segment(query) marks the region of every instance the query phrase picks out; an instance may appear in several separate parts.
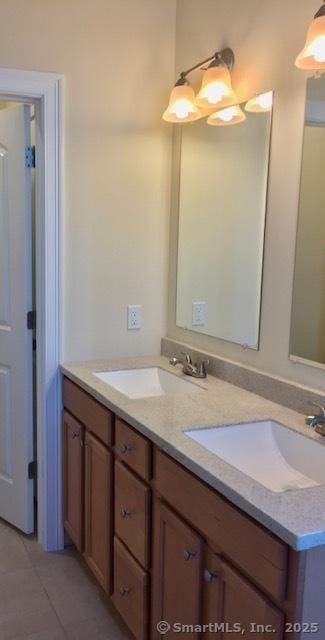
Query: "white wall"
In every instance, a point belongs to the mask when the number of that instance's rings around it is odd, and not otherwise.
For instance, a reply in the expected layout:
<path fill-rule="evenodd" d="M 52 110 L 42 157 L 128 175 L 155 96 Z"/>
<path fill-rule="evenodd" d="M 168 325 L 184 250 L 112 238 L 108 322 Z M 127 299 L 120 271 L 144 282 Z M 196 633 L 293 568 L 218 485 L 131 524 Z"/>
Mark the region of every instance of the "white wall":
<path fill-rule="evenodd" d="M 274 0 L 270 2 L 255 0 L 177 0 L 176 70 L 180 71 L 213 52 L 227 45 L 234 49 L 236 59 L 234 85 L 242 100 L 253 93 L 274 89 L 275 93 L 266 235 L 262 306 L 260 351 L 243 351 L 239 346 L 188 331 L 177 329 L 175 325 L 175 243 L 171 253 L 170 306 L 168 335 L 192 344 L 197 347 L 290 379 L 325 390 L 325 375 L 323 371 L 290 362 L 288 358 L 289 348 L 291 307 L 301 160 L 304 122 L 304 106 L 307 74 L 294 68 L 294 59 L 304 44 L 307 26 L 321 3 L 317 0 Z"/>
<path fill-rule="evenodd" d="M 165 105 L 166 93 L 174 78 L 175 1 L 154 2 L 146 0 L 71 0 L 64 2 L 45 2 L 41 0 L 12 0 L 1 5 L 0 40 L 0 56 L 1 66 L 61 73 L 65 75 L 65 207 L 64 230 L 64 359 L 84 359 L 124 354 L 159 353 L 161 336 L 166 332 L 169 194 L 170 184 L 170 129 L 161 121 L 161 113 Z M 126 332 L 126 307 L 128 303 L 143 303 L 144 315 L 143 331 L 139 332 Z"/>

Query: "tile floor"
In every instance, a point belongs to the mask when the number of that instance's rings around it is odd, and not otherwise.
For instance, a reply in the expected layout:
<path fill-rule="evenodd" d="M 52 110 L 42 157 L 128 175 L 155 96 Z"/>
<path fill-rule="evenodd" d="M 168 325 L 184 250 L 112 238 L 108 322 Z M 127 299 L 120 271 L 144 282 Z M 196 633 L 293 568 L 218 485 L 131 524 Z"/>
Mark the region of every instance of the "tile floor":
<path fill-rule="evenodd" d="M 131 636 L 121 620 L 73 548 L 57 553 L 45 553 L 35 539 L 22 535 L 0 519 L 0 640 L 130 640 Z"/>

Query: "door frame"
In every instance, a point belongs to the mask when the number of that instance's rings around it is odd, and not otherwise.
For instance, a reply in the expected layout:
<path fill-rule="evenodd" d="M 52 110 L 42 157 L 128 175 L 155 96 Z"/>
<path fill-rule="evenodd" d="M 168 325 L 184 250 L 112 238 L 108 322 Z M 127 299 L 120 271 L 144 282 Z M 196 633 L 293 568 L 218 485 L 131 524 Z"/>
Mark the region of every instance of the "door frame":
<path fill-rule="evenodd" d="M 62 301 L 61 297 L 62 271 L 62 231 L 63 185 L 62 167 L 63 153 L 63 76 L 58 74 L 0 68 L 0 94 L 3 99 L 35 103 L 36 128 L 37 177 L 36 182 L 36 303 L 37 325 L 36 331 L 37 347 L 36 361 L 37 365 L 36 391 L 37 395 L 37 434 L 38 466 L 37 490 L 38 496 L 38 538 L 45 550 L 63 549 L 64 539 L 62 520 L 61 439 L 61 384 L 59 368 L 62 352 Z"/>

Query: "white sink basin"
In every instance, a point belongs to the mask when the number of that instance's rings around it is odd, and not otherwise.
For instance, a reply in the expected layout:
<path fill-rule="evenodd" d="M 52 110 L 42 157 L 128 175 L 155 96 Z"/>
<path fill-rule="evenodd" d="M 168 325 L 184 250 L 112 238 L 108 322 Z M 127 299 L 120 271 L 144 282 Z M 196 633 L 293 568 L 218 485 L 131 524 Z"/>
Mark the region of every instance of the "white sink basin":
<path fill-rule="evenodd" d="M 133 399 L 157 396 L 185 394 L 204 391 L 204 389 L 189 381 L 180 378 L 158 367 L 144 368 L 113 371 L 93 372 L 93 375 L 117 390 L 129 398 Z"/>
<path fill-rule="evenodd" d="M 281 492 L 318 486 L 325 483 L 325 446 L 285 427 L 271 420 L 266 421 L 209 428 L 185 430 L 185 434 L 228 463 L 241 471 L 274 492 Z"/>

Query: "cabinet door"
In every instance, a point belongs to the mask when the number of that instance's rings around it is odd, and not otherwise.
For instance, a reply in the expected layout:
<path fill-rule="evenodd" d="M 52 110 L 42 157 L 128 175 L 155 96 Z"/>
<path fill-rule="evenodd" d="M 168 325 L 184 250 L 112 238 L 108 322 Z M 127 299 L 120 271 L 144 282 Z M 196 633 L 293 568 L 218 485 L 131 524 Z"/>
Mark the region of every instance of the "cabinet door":
<path fill-rule="evenodd" d="M 283 640 L 283 614 L 267 600 L 265 596 L 254 587 L 224 560 L 210 550 L 206 548 L 203 575 L 204 582 L 203 597 L 203 624 L 207 625 L 204 636 L 208 640 L 220 640 L 226 638 L 229 634 L 238 635 L 245 640 L 249 640 L 253 637 L 257 640 L 262 640 L 269 636 L 276 640 Z"/>
<path fill-rule="evenodd" d="M 172 629 L 174 624 L 187 625 L 196 625 L 200 623 L 200 605 L 202 558 L 202 541 L 199 535 L 186 524 L 158 499 L 155 503 L 153 549 L 154 558 L 153 567 L 153 603 L 152 638 L 174 638 L 175 634 Z M 177 631 L 177 638 L 197 639 L 199 635 L 196 631 L 181 632 Z M 171 631 L 163 634 L 159 633 L 159 621 L 166 621 L 171 627 Z"/>
<path fill-rule="evenodd" d="M 84 538 L 84 488 L 83 484 L 84 476 L 84 460 L 83 449 L 84 429 L 80 423 L 64 410 L 63 416 L 63 510 L 64 528 L 80 552 L 83 552 Z"/>
<path fill-rule="evenodd" d="M 112 579 L 112 491 L 112 478 L 113 464 L 111 452 L 95 438 L 86 431 L 85 442 L 85 546 L 84 557 L 90 568 L 99 582 L 107 593 L 111 593 Z"/>

